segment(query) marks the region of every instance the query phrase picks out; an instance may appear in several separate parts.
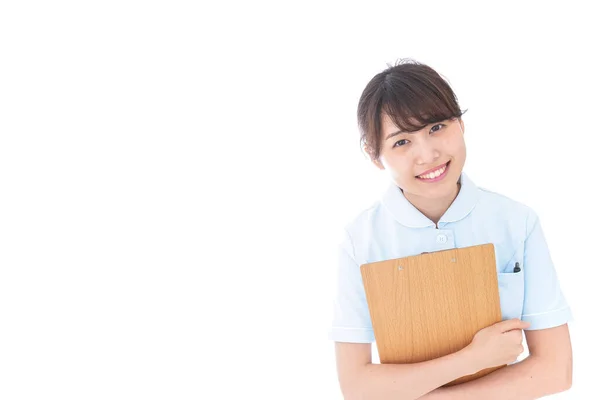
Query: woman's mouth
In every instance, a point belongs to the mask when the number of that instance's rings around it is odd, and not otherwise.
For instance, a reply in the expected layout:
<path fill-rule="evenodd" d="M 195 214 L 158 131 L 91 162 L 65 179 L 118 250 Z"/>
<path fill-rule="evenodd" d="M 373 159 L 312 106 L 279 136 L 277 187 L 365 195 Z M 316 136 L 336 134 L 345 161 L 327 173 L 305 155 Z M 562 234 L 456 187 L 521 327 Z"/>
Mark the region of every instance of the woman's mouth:
<path fill-rule="evenodd" d="M 417 176 L 416 178 L 424 182 L 436 182 L 442 180 L 447 174 L 449 167 L 450 161 L 448 161 L 448 162 L 436 170 L 429 173 Z"/>

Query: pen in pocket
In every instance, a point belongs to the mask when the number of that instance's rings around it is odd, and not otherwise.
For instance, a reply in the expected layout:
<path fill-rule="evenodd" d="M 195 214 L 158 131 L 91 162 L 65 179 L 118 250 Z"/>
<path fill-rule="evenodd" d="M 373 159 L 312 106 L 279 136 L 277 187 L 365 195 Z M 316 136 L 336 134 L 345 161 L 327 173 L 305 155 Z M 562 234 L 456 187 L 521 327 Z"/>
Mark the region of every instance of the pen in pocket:
<path fill-rule="evenodd" d="M 519 262 L 516 262 L 515 265 L 513 272 L 516 273 L 521 271 L 520 267 L 519 266 Z"/>

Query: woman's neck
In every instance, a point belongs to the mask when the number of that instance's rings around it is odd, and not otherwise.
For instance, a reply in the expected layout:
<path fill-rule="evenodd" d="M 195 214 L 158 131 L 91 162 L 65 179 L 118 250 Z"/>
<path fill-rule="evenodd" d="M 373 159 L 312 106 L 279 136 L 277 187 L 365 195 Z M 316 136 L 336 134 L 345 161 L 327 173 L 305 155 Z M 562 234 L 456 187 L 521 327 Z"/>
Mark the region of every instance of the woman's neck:
<path fill-rule="evenodd" d="M 441 218 L 451 205 L 458 195 L 460 191 L 460 183 L 457 183 L 454 191 L 443 198 L 431 199 L 413 195 L 409 193 L 403 192 L 407 200 L 425 216 L 435 223 L 436 227 Z"/>

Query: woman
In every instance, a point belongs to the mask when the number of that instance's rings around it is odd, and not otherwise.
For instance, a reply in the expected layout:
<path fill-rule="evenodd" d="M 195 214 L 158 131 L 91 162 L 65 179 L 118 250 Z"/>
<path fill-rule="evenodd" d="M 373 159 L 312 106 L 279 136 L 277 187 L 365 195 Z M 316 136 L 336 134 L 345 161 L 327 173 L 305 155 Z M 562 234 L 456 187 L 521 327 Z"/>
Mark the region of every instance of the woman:
<path fill-rule="evenodd" d="M 430 67 L 412 60 L 403 60 L 373 77 L 364 90 L 358 104 L 358 120 L 361 133 L 361 144 L 375 166 L 388 173 L 391 180 L 389 188 L 381 198 L 347 225 L 339 249 L 338 275 L 334 317 L 330 337 L 335 343 L 338 376 L 344 399 L 489 399 L 536 398 L 566 390 L 571 386 L 572 356 L 567 322 L 572 320 L 571 311 L 562 293 L 538 217 L 532 209 L 516 201 L 477 186 L 463 171 L 466 157 L 463 115 L 455 95 L 446 81 Z M 366 263 L 442 250 L 472 246 L 494 242 L 503 321 L 479 331 L 469 346 L 455 353 L 425 362 L 403 365 L 372 364 L 371 347 L 374 337 L 359 266 Z M 473 381 L 449 387 L 440 387 L 458 378 L 492 366 L 512 364 Z M 531 355 L 521 362 L 513 363 L 524 350 L 522 343 L 523 329 Z"/>

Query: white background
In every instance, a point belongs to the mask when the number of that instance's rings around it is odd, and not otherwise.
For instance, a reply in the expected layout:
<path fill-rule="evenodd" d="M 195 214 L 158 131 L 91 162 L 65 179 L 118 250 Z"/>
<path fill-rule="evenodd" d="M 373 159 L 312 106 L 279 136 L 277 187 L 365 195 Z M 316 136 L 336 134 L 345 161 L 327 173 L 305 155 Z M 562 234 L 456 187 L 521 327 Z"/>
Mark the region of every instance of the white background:
<path fill-rule="evenodd" d="M 555 398 L 588 399 L 596 397 L 598 270 L 597 250 L 600 243 L 596 165 L 599 159 L 597 19 L 591 8 L 572 1 L 560 8 L 547 2 L 508 2 L 489 4 L 374 2 L 227 2 L 220 5 L 170 1 L 41 2 L 5 1 L 0 8 L 0 399 L 235 399 L 339 399 L 332 343 L 327 341 L 338 235 L 345 223 L 378 198 L 389 179 L 361 154 L 355 116 L 358 97 L 371 77 L 399 58 L 410 57 L 430 65 L 449 80 L 464 110 L 468 156 L 465 170 L 476 184 L 530 205 L 540 216 L 562 287 L 577 320 L 570 325 L 574 354 L 574 388 Z"/>

